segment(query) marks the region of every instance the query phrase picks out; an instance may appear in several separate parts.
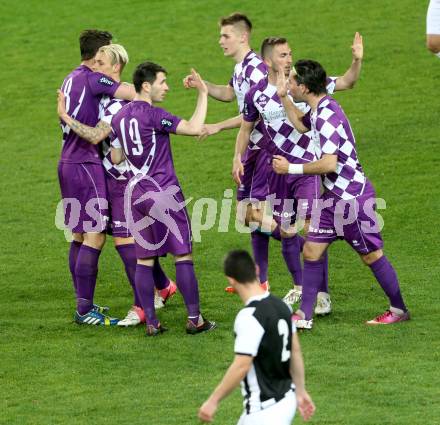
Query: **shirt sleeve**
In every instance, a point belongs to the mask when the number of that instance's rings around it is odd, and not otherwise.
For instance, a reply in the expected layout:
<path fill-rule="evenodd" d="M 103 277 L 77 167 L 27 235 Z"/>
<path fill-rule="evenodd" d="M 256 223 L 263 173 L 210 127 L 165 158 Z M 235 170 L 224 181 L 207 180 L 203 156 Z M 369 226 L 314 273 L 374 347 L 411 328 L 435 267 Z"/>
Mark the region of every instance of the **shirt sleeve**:
<path fill-rule="evenodd" d="M 327 77 L 326 81 L 326 85 L 327 93 L 330 95 L 334 93 L 336 85 L 336 80 L 337 82 L 338 77 Z"/>
<path fill-rule="evenodd" d="M 262 338 L 264 334 L 264 329 L 253 314 L 256 309 L 253 307 L 246 307 L 240 311 L 235 320 L 234 326 L 235 338 L 235 343 L 234 350 L 235 354 L 248 355 L 255 357 L 257 355 Z"/>
<path fill-rule="evenodd" d="M 120 85 L 120 83 L 105 75 L 97 72 L 93 72 L 88 75 L 88 80 L 89 86 L 91 91 L 94 96 L 104 95 L 108 95 L 113 97 L 116 91 Z"/>
<path fill-rule="evenodd" d="M 311 110 L 310 110 L 302 117 L 302 121 L 303 125 L 309 129 L 311 129 Z"/>
<path fill-rule="evenodd" d="M 338 130 L 339 126 L 342 125 L 332 110 L 328 108 L 323 108 L 319 110 L 319 112 L 316 121 L 316 129 L 319 134 L 321 148 L 322 154 L 329 154 L 333 155 L 338 153 L 341 137 Z"/>
<path fill-rule="evenodd" d="M 155 112 L 154 126 L 156 130 L 163 132 L 170 133 L 175 133 L 178 125 L 182 119 L 176 116 L 175 116 L 161 108 L 157 108 Z"/>
<path fill-rule="evenodd" d="M 232 76 L 228 83 L 229 86 L 233 87 L 233 76 Z"/>
<path fill-rule="evenodd" d="M 250 64 L 246 67 L 245 73 L 245 77 L 248 81 L 249 85 L 249 88 L 251 88 L 257 84 L 263 79 L 265 78 L 267 73 L 267 69 L 266 65 L 262 62 L 261 62 L 256 65 Z"/>
<path fill-rule="evenodd" d="M 254 92 L 253 90 L 249 90 L 245 96 L 244 100 L 243 109 L 243 119 L 248 122 L 254 122 L 258 120 L 259 116 L 259 112 L 257 108 L 255 106 L 253 100 L 253 96 Z"/>

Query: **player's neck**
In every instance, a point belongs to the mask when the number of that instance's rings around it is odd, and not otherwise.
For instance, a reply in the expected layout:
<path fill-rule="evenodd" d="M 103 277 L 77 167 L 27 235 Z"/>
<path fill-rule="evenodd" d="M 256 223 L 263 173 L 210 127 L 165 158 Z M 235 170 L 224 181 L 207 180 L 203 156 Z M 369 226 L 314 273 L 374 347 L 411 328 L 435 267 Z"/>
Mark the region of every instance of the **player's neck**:
<path fill-rule="evenodd" d="M 251 50 L 251 47 L 248 45 L 246 45 L 237 51 L 237 53 L 233 56 L 235 62 L 238 63 L 242 62 Z"/>
<path fill-rule="evenodd" d="M 89 59 L 91 60 L 85 60 L 81 62 L 81 65 L 86 66 L 91 69 L 92 69 L 92 68 L 94 64 L 94 59 Z"/>
<path fill-rule="evenodd" d="M 310 95 L 309 95 L 306 101 L 314 112 L 316 110 L 319 103 L 326 95 L 327 94 L 316 95 L 312 94 Z"/>
<path fill-rule="evenodd" d="M 269 67 L 268 77 L 268 81 L 270 85 L 276 86 L 277 82 L 277 76 L 275 71 L 270 68 Z"/>
<path fill-rule="evenodd" d="M 243 284 L 239 285 L 236 289 L 238 294 L 242 300 L 244 304 L 247 304 L 248 300 L 252 297 L 264 295 L 266 292 L 256 280 L 254 283 L 250 284 Z"/>
<path fill-rule="evenodd" d="M 143 92 L 141 93 L 136 93 L 136 94 L 133 100 L 136 101 L 143 101 L 149 103 L 151 106 L 153 103 L 151 97 L 150 98 L 149 94 Z"/>

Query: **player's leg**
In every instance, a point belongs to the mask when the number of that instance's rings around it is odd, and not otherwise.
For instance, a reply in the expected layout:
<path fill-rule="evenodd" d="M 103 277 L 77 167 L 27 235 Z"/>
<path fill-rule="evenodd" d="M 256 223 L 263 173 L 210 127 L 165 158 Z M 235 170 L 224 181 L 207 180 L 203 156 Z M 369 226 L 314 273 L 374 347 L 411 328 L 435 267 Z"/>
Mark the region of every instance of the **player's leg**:
<path fill-rule="evenodd" d="M 383 314 L 367 322 L 367 324 L 389 324 L 407 320 L 410 318 L 409 313 L 402 296 L 397 275 L 393 267 L 381 249 L 365 254 L 361 254 L 361 258 L 366 265 L 369 266 L 377 281 L 382 288 L 389 300 L 390 308 Z"/>
<path fill-rule="evenodd" d="M 428 8 L 427 17 L 427 35 L 426 39 L 427 47 L 430 51 L 440 58 L 440 0 L 431 0 Z"/>
<path fill-rule="evenodd" d="M 74 289 L 75 295 L 77 295 L 77 285 L 76 281 L 75 270 L 77 259 L 81 246 L 83 242 L 83 237 L 81 233 L 72 233 L 72 241 L 70 245 L 69 256 L 69 268 L 72 278 Z"/>
<path fill-rule="evenodd" d="M 370 182 L 366 182 L 363 194 L 357 198 L 351 207 L 354 208 L 354 214 L 347 214 L 355 218 L 353 222 L 343 226 L 343 237 L 361 257 L 364 263 L 369 266 L 376 279 L 388 298 L 390 303 L 390 309 L 383 314 L 366 323 L 368 324 L 391 324 L 409 319 L 409 314 L 403 300 L 400 290 L 398 279 L 395 270 L 386 257 L 383 252 L 383 241 L 378 226 L 378 222 L 375 213 L 376 207 L 375 203 L 376 199 L 374 188 Z M 344 206 L 339 208 L 340 212 L 346 210 Z"/>
<path fill-rule="evenodd" d="M 313 321 L 313 317 L 314 307 L 319 289 L 322 287 L 322 282 L 324 278 L 324 271 L 326 264 L 324 255 L 329 245 L 329 242 L 315 242 L 308 239 L 304 245 L 303 254 L 304 259 L 303 280 L 302 297 L 300 307 L 294 314 L 293 319 L 298 328 L 312 329 Z"/>
<path fill-rule="evenodd" d="M 188 319 L 186 327 L 186 332 L 189 334 L 195 334 L 211 330 L 216 327 L 216 323 L 208 320 L 204 318 L 200 311 L 199 287 L 195 272 L 191 253 L 180 255 L 175 255 L 176 279 L 176 284 L 184 299 L 187 310 Z"/>

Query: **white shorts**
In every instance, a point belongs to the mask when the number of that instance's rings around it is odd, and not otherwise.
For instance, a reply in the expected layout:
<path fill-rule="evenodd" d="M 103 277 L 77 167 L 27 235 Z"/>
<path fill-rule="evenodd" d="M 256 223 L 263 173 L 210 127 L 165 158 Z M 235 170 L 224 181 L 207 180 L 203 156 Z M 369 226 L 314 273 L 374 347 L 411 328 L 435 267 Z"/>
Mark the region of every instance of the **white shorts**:
<path fill-rule="evenodd" d="M 430 0 L 430 3 L 428 8 L 427 17 L 427 34 L 439 34 L 440 36 L 440 0 Z"/>
<path fill-rule="evenodd" d="M 282 400 L 265 409 L 249 414 L 248 415 L 245 411 L 241 416 L 237 425 L 291 425 L 295 414 L 297 402 L 296 401 L 296 393 L 290 390 Z"/>

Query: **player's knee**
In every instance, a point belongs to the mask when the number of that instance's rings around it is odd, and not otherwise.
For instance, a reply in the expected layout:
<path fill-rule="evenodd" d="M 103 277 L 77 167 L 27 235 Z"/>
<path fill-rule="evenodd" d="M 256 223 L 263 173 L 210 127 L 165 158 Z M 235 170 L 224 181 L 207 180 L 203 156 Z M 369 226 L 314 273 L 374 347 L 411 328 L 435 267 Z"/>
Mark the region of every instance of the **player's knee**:
<path fill-rule="evenodd" d="M 440 52 L 440 36 L 427 36 L 426 45 L 427 48 L 434 54 L 436 54 Z"/>
<path fill-rule="evenodd" d="M 183 255 L 176 255 L 175 257 L 175 261 L 176 263 L 182 261 L 192 261 L 192 255 L 190 254 L 185 254 Z"/>
<path fill-rule="evenodd" d="M 378 260 L 383 256 L 383 251 L 381 250 L 377 250 L 361 256 L 363 263 L 369 266 Z"/>
<path fill-rule="evenodd" d="M 294 229 L 293 227 L 286 229 L 282 229 L 284 228 L 280 227 L 280 232 L 281 238 L 290 238 L 294 237 L 297 233 Z"/>
<path fill-rule="evenodd" d="M 317 261 L 321 258 L 321 253 L 316 250 L 310 243 L 306 242 L 304 245 L 303 250 L 303 259 L 309 261 Z"/>
<path fill-rule="evenodd" d="M 100 250 L 102 249 L 105 243 L 106 238 L 106 234 L 104 233 L 85 233 L 84 236 L 84 241 L 87 242 L 87 245 Z"/>

